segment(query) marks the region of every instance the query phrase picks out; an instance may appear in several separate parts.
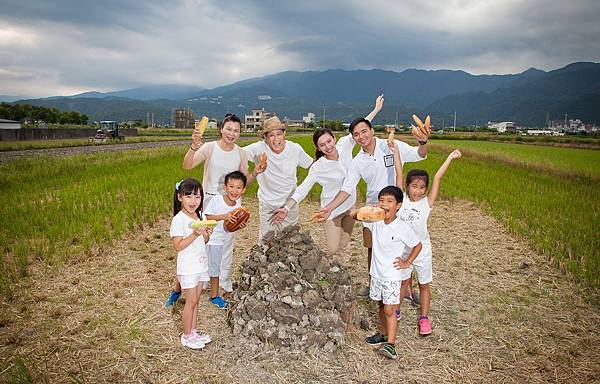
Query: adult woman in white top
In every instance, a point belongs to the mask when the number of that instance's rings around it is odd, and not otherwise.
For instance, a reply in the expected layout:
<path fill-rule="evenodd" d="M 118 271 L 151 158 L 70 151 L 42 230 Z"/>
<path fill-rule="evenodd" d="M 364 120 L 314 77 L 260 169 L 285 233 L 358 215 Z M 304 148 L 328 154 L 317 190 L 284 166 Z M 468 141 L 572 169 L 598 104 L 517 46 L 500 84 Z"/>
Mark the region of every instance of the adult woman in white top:
<path fill-rule="evenodd" d="M 318 128 L 313 135 L 313 141 L 316 148 L 316 160 L 310 168 L 306 177 L 283 207 L 276 210 L 272 218 L 273 223 L 277 223 L 284 220 L 290 208 L 304 199 L 310 191 L 315 183 L 321 184 L 322 188 L 320 199 L 321 207 L 325 206 L 332 201 L 340 190 L 346 176 L 348 168 L 352 159 L 352 150 L 356 144 L 351 134 L 342 137 L 337 142 L 332 131 L 327 128 Z M 329 217 L 324 223 L 324 227 L 326 238 L 326 252 L 328 256 L 332 257 L 342 251 L 350 240 L 351 235 L 355 220 L 349 214 L 350 210 L 354 207 L 356 199 L 356 189 L 347 200 L 333 211 Z M 384 99 L 382 94 L 376 100 L 375 109 L 365 118 L 371 121 L 382 108 Z"/>
<path fill-rule="evenodd" d="M 224 180 L 224 176 L 234 171 L 239 171 L 243 173 L 248 177 L 247 184 L 251 183 L 256 175 L 264 170 L 257 168 L 250 174 L 248 174 L 248 160 L 245 152 L 235 143 L 240 136 L 241 126 L 241 119 L 234 114 L 226 114 L 220 130 L 221 138 L 217 141 L 206 143 L 202 143 L 202 137 L 196 129 L 192 136 L 192 143 L 183 160 L 183 168 L 189 170 L 204 162 L 205 163 L 203 171 L 202 184 L 204 191 L 204 209 L 212 197 L 223 194 Z"/>

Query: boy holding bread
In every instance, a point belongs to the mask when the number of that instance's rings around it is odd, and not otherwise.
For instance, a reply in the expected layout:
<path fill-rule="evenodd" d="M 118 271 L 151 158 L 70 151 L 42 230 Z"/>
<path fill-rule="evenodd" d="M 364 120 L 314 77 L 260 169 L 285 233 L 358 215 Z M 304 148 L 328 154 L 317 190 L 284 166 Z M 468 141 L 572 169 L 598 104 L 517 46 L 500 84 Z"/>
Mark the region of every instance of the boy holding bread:
<path fill-rule="evenodd" d="M 372 206 L 350 211 L 350 216 L 363 221 L 365 228 L 369 229 L 372 235 L 372 255 L 370 269 L 370 288 L 369 297 L 373 300 L 379 301 L 380 331 L 364 340 L 370 345 L 381 345 L 377 352 L 390 359 L 397 359 L 397 354 L 395 348 L 395 341 L 397 325 L 396 314 L 400 301 L 400 289 L 402 281 L 402 270 L 409 267 L 421 250 L 422 245 L 414 231 L 404 222 L 397 218 L 397 212 L 402 207 L 403 193 L 398 187 L 390 185 L 382 189 L 378 195 L 378 209 Z"/>

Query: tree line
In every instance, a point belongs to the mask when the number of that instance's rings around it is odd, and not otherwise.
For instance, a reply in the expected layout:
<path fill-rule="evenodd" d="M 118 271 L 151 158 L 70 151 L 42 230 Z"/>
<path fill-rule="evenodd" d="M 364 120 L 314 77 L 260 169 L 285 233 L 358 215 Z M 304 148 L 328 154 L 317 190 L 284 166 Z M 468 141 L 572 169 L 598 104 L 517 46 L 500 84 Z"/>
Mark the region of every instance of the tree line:
<path fill-rule="evenodd" d="M 37 122 L 43 122 L 53 124 L 76 124 L 83 125 L 87 124 L 89 119 L 87 115 L 72 111 L 61 111 L 55 108 L 49 108 L 31 105 L 29 104 L 13 104 L 2 102 L 0 105 L 0 118 L 5 119 L 18 121 L 23 123 L 26 122 L 32 123 Z"/>

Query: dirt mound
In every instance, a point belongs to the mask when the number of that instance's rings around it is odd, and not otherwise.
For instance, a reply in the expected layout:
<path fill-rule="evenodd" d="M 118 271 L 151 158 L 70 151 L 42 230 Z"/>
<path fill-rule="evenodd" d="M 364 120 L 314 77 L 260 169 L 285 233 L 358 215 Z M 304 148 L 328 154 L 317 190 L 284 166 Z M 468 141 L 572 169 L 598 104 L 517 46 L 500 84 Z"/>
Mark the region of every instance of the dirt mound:
<path fill-rule="evenodd" d="M 342 343 L 346 326 L 351 320 L 355 304 L 349 275 L 338 262 L 329 259 L 316 245 L 308 233 L 300 233 L 298 226 L 286 228 L 282 233 L 267 240 L 265 246 L 257 245 L 251 248 L 249 258 L 242 264 L 242 280 L 233 295 L 234 305 L 230 313 L 229 319 L 234 335 L 245 337 L 254 350 L 267 344 L 277 349 L 296 350 L 304 350 L 312 347 L 333 351 Z"/>

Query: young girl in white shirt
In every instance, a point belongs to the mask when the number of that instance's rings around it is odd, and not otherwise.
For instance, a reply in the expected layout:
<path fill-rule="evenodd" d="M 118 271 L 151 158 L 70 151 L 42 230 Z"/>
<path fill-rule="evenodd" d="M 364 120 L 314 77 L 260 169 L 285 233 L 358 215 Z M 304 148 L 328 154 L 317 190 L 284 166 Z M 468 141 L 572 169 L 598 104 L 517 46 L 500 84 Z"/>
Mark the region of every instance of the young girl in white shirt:
<path fill-rule="evenodd" d="M 181 337 L 181 342 L 183 346 L 193 349 L 201 349 L 211 340 L 210 336 L 198 334 L 196 328 L 199 297 L 204 283 L 209 281 L 208 270 L 208 260 L 204 244 L 208 242 L 213 229 L 206 227 L 194 229 L 190 226 L 193 221 L 202 219 L 201 209 L 203 200 L 203 190 L 201 184 L 196 179 L 186 179 L 177 184 L 174 196 L 174 217 L 171 224 L 170 233 L 174 247 L 178 251 L 177 264 L 177 278 L 186 297 L 185 307 L 182 312 L 183 333 Z"/>
<path fill-rule="evenodd" d="M 435 174 L 431 188 L 427 194 L 429 175 L 425 170 L 415 169 L 407 172 L 403 203 L 398 213 L 398 217 L 409 225 L 416 233 L 423 246 L 419 254 L 410 266 L 403 270 L 400 304 L 407 295 L 413 268 L 417 271 L 421 301 L 421 313 L 418 323 L 419 333 L 423 336 L 433 333 L 428 315 L 430 304 L 430 290 L 429 285 L 432 281 L 432 250 L 427 225 L 429 215 L 438 195 L 442 177 L 446 172 L 452 160 L 460 158 L 461 154 L 459 150 L 454 150 Z M 398 174 L 398 166 L 402 167 L 401 162 L 397 162 L 396 169 Z"/>

